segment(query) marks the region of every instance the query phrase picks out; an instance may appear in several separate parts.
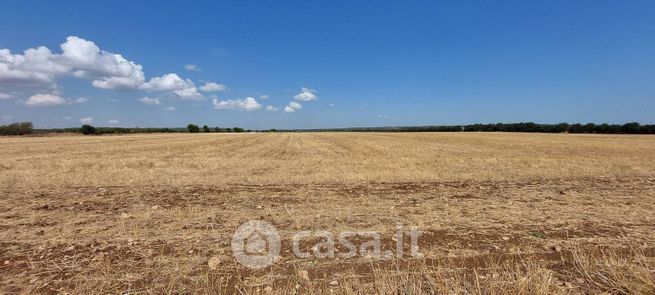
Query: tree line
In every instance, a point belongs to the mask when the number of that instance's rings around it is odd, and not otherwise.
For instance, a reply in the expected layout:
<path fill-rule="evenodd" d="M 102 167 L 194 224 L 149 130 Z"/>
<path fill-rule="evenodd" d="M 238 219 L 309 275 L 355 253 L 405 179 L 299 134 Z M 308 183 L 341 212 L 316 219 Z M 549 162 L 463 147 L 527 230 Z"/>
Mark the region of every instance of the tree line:
<path fill-rule="evenodd" d="M 17 123 L 12 123 L 14 124 L 0 126 L 0 135 L 26 135 L 31 134 L 34 132 L 33 125 L 31 122 L 21 122 Z"/>
<path fill-rule="evenodd" d="M 539 124 L 531 122 L 523 122 L 519 123 L 474 124 L 468 125 L 407 126 L 393 127 L 364 127 L 302 130 L 304 129 L 286 130 L 279 131 L 288 131 L 333 132 L 518 132 L 541 133 L 586 133 L 609 134 L 655 134 L 655 125 L 642 125 L 636 122 L 622 124 L 599 124 L 591 123 L 583 124 L 570 124 L 566 123 L 552 124 Z"/>
<path fill-rule="evenodd" d="M 383 132 L 520 132 L 543 133 L 586 133 L 609 134 L 655 134 L 655 125 L 642 125 L 636 122 L 621 124 L 596 124 L 592 123 L 582 124 L 570 124 L 566 123 L 552 124 L 539 124 L 531 122 L 507 123 L 460 125 L 389 127 L 367 127 L 324 129 L 304 129 L 282 130 L 273 129 L 265 130 L 258 130 L 257 132 Z M 20 122 L 7 125 L 0 126 L 0 135 L 21 135 L 55 133 L 81 133 L 87 135 L 117 134 L 152 133 L 231 133 L 253 132 L 253 130 L 236 127 L 229 128 L 219 127 L 199 126 L 195 124 L 188 124 L 186 128 L 139 128 L 109 127 L 96 127 L 89 125 L 84 125 L 78 128 L 34 129 L 32 122 Z"/>
<path fill-rule="evenodd" d="M 228 128 L 215 127 L 211 128 L 206 125 L 204 125 L 201 129 L 198 125 L 192 124 L 188 124 L 187 129 L 189 133 L 198 133 L 202 132 L 207 133 L 231 133 L 254 132 L 251 130 L 238 127 Z"/>

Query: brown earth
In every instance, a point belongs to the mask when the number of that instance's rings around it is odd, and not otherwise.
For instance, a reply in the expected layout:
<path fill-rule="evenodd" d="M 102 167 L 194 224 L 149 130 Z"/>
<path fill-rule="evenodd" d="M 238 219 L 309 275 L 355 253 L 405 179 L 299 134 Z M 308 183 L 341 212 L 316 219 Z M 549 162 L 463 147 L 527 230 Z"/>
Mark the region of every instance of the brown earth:
<path fill-rule="evenodd" d="M 513 134 L 322 134 L 164 135 L 98 137 L 0 138 L 3 154 L 0 169 L 0 293 L 6 293 L 253 293 L 310 293 L 565 294 L 655 294 L 655 136 L 589 136 Z M 383 250 L 395 249 L 396 224 L 418 227 L 423 233 L 418 244 L 424 258 L 411 258 L 408 240 L 404 243 L 402 258 L 297 258 L 291 252 L 291 238 L 296 231 L 328 231 L 336 235 L 343 231 L 377 231 L 381 237 Z M 235 261 L 230 245 L 235 228 L 249 220 L 263 220 L 275 226 L 283 241 L 278 262 L 262 270 L 251 270 Z M 322 239 L 304 240 L 300 248 L 308 250 Z M 355 245 L 368 241 L 356 238 Z"/>

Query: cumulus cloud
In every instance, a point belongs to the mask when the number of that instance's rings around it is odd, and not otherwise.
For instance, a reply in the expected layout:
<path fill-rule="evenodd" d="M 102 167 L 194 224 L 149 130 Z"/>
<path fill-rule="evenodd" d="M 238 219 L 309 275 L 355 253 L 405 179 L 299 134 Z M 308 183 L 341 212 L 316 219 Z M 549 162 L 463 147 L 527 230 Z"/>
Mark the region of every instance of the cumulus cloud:
<path fill-rule="evenodd" d="M 79 119 L 80 123 L 85 124 L 92 124 L 94 120 L 93 117 L 84 117 L 84 118 Z"/>
<path fill-rule="evenodd" d="M 175 107 L 171 106 L 164 108 L 164 110 L 169 111 L 175 111 L 176 109 Z"/>
<path fill-rule="evenodd" d="M 300 93 L 295 96 L 294 97 L 295 100 L 302 101 L 312 101 L 317 99 L 318 98 L 316 95 L 316 91 L 317 90 L 304 87 L 302 87 Z"/>
<path fill-rule="evenodd" d="M 195 86 L 193 82 L 190 79 L 184 80 L 174 73 L 170 73 L 164 75 L 160 77 L 151 78 L 149 82 L 143 84 L 140 88 L 145 90 L 154 91 L 169 91 L 180 90 L 190 88 Z"/>
<path fill-rule="evenodd" d="M 5 93 L 0 93 L 0 100 L 3 100 L 13 98 L 13 95 L 12 95 Z"/>
<path fill-rule="evenodd" d="M 41 87 L 45 86 L 56 87 L 56 83 L 59 78 L 70 77 L 91 80 L 91 84 L 96 88 L 107 89 L 130 90 L 138 89 L 150 91 L 166 91 L 183 100 L 203 100 L 204 98 L 191 80 L 182 78 L 173 72 L 159 77 L 155 77 L 147 81 L 142 66 L 125 58 L 121 55 L 102 50 L 93 42 L 74 36 L 70 36 L 60 45 L 61 53 L 54 53 L 48 48 L 44 46 L 28 49 L 21 53 L 13 53 L 8 49 L 0 49 L 0 85 L 8 85 L 12 87 Z M 211 91 L 224 90 L 226 86 L 216 83 L 208 83 L 201 87 L 201 91 Z M 189 70 L 200 70 L 196 65 L 191 64 L 184 66 Z"/>
<path fill-rule="evenodd" d="M 187 64 L 184 66 L 187 71 L 201 71 L 201 70 L 197 65 L 193 64 Z"/>
<path fill-rule="evenodd" d="M 60 46 L 62 53 L 56 54 L 46 47 L 42 46 L 25 50 L 22 54 L 13 54 L 7 49 L 0 49 L 0 83 L 15 84 L 53 84 L 57 78 L 63 76 L 70 76 L 92 80 L 92 85 L 98 88 L 113 89 L 133 89 L 138 87 L 145 81 L 142 66 L 126 59 L 121 55 L 102 50 L 93 42 L 74 36 L 70 36 Z"/>
<path fill-rule="evenodd" d="M 247 98 L 221 101 L 218 99 L 213 99 L 212 103 L 215 109 L 220 110 L 229 110 L 250 111 L 254 111 L 259 109 L 263 106 L 257 102 L 254 98 L 250 97 L 245 97 Z"/>
<path fill-rule="evenodd" d="M 302 105 L 296 102 L 292 101 L 290 101 L 288 106 L 297 110 L 302 108 Z"/>
<path fill-rule="evenodd" d="M 225 85 L 212 82 L 207 82 L 209 83 L 206 83 L 202 86 L 199 87 L 200 90 L 204 92 L 224 91 L 225 89 L 226 91 L 226 87 Z"/>
<path fill-rule="evenodd" d="M 263 94 L 264 95 L 260 95 L 259 98 L 262 99 L 268 99 L 271 97 L 269 95 Z"/>
<path fill-rule="evenodd" d="M 145 104 L 150 105 L 160 105 L 160 101 L 158 98 L 142 97 L 137 100 Z"/>
<path fill-rule="evenodd" d="M 55 106 L 67 104 L 69 102 L 61 96 L 54 94 L 35 94 L 28 98 L 25 102 L 26 105 L 31 106 Z"/>
<path fill-rule="evenodd" d="M 187 88 L 173 91 L 173 94 L 178 98 L 182 100 L 201 101 L 205 99 L 203 95 L 199 93 L 197 87 L 191 87 Z"/>
<path fill-rule="evenodd" d="M 273 112 L 277 112 L 279 109 L 271 105 L 269 105 L 266 107 L 266 111 Z"/>
<path fill-rule="evenodd" d="M 285 112 L 290 113 L 294 112 L 302 108 L 302 105 L 296 102 L 292 101 L 289 102 L 289 103 L 284 109 Z"/>

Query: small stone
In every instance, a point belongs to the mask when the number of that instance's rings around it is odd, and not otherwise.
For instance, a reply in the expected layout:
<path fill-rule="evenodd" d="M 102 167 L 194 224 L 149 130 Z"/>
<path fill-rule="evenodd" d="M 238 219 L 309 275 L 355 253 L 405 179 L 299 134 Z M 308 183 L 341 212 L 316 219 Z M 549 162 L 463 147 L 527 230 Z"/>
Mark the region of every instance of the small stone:
<path fill-rule="evenodd" d="M 194 250 L 192 249 L 188 251 L 188 254 L 193 254 L 194 252 Z"/>
<path fill-rule="evenodd" d="M 271 286 L 268 286 L 264 288 L 264 291 L 267 293 L 272 293 L 273 289 Z"/>
<path fill-rule="evenodd" d="M 309 281 L 310 280 L 309 275 L 307 270 L 299 270 L 298 272 L 298 276 L 303 279 L 307 281 Z"/>
<path fill-rule="evenodd" d="M 121 218 L 126 219 L 130 217 L 129 214 L 125 213 L 122 213 L 121 216 Z"/>
<path fill-rule="evenodd" d="M 75 247 L 73 246 L 71 246 L 67 248 L 66 247 L 65 252 L 71 252 L 75 250 Z"/>
<path fill-rule="evenodd" d="M 4 265 L 6 265 L 10 264 L 10 261 L 9 260 L 5 260 L 4 263 Z"/>
<path fill-rule="evenodd" d="M 212 256 L 208 261 L 208 265 L 211 270 L 216 270 L 221 263 L 221 261 L 219 257 L 217 256 Z"/>
<path fill-rule="evenodd" d="M 338 281 L 334 280 L 328 283 L 330 284 L 328 285 L 332 286 L 336 286 L 338 285 Z"/>
<path fill-rule="evenodd" d="M 510 240 L 510 238 L 506 236 L 504 236 L 500 238 L 505 241 Z"/>
<path fill-rule="evenodd" d="M 263 209 L 264 207 L 260 205 L 256 206 L 256 209 Z"/>
<path fill-rule="evenodd" d="M 155 205 L 150 208 L 153 210 L 157 210 L 161 207 L 159 205 Z"/>

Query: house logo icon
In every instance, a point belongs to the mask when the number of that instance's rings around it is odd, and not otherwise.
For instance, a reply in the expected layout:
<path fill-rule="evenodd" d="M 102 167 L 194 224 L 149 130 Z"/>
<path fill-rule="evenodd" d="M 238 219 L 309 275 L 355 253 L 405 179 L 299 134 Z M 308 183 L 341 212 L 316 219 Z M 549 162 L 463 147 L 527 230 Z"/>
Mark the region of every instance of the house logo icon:
<path fill-rule="evenodd" d="M 235 232 L 232 238 L 231 245 L 233 254 L 239 263 L 251 269 L 261 269 L 269 266 L 273 264 L 278 260 L 281 247 L 281 243 L 279 235 L 275 227 L 267 222 L 259 220 L 251 220 L 240 225 Z"/>

